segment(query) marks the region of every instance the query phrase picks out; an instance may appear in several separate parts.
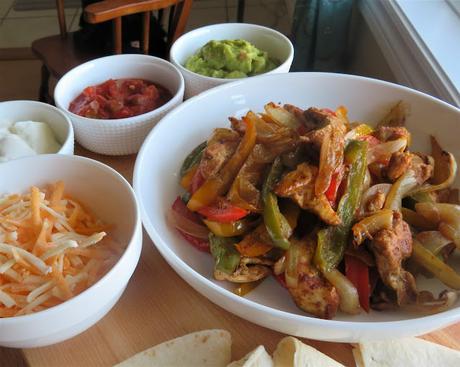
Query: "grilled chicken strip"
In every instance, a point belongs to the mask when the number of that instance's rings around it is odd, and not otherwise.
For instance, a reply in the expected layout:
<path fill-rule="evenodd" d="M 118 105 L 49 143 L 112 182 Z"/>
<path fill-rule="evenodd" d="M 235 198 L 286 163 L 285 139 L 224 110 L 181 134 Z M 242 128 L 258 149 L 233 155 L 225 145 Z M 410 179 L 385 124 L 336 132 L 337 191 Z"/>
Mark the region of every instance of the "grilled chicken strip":
<path fill-rule="evenodd" d="M 392 182 L 394 182 L 408 170 L 411 165 L 413 154 L 406 152 L 394 152 L 391 157 L 386 171 L 386 175 L 388 179 Z"/>
<path fill-rule="evenodd" d="M 287 287 L 297 306 L 303 310 L 318 317 L 325 319 L 330 319 L 334 317 L 337 311 L 340 301 L 336 288 L 326 280 L 312 262 L 315 247 L 311 240 L 306 242 L 307 249 L 306 256 L 301 256 L 297 265 L 298 277 L 298 282 L 297 287 Z"/>
<path fill-rule="evenodd" d="M 315 147 L 320 148 L 326 136 L 330 135 L 333 130 L 337 136 L 344 136 L 347 130 L 344 120 L 335 116 L 332 114 L 322 110 L 313 107 L 304 111 L 304 115 L 308 128 L 310 129 L 314 126 L 313 130 L 308 131 L 305 135 L 301 137 L 301 140 L 308 143 L 312 143 Z"/>
<path fill-rule="evenodd" d="M 410 256 L 412 252 L 412 236 L 408 224 L 402 220 L 402 216 L 400 212 L 394 212 L 392 229 L 385 229 L 378 232 L 374 237 L 371 243 L 371 248 L 375 256 L 377 268 L 384 284 L 396 292 L 398 305 L 409 304 L 415 302 L 417 297 L 417 292 L 414 277 L 402 268 L 402 261 Z"/>
<path fill-rule="evenodd" d="M 269 266 L 273 265 L 273 261 L 263 259 L 243 257 L 241 258 L 239 267 L 232 274 L 228 274 L 224 272 L 214 269 L 214 276 L 216 280 L 225 280 L 236 283 L 240 283 L 253 282 L 264 278 L 271 274 L 271 270 Z"/>
<path fill-rule="evenodd" d="M 274 189 L 275 194 L 281 197 L 286 197 L 291 199 L 304 209 L 312 212 L 317 215 L 326 223 L 332 225 L 337 225 L 341 223 L 341 221 L 337 214 L 332 208 L 324 193 L 318 196 L 315 195 L 315 184 L 318 173 L 318 167 L 304 163 L 297 166 L 296 170 L 290 172 L 280 180 Z"/>
<path fill-rule="evenodd" d="M 410 142 L 410 138 L 411 136 L 409 131 L 404 127 L 399 127 L 381 126 L 375 130 L 372 135 L 379 139 L 380 141 L 384 142 L 404 138 L 409 142 Z"/>
<path fill-rule="evenodd" d="M 218 173 L 219 171 L 226 162 L 233 154 L 235 152 L 240 140 L 240 137 L 238 133 L 229 129 L 219 128 L 214 130 L 214 131 L 208 142 L 199 166 L 200 171 L 204 179 L 206 179 Z"/>

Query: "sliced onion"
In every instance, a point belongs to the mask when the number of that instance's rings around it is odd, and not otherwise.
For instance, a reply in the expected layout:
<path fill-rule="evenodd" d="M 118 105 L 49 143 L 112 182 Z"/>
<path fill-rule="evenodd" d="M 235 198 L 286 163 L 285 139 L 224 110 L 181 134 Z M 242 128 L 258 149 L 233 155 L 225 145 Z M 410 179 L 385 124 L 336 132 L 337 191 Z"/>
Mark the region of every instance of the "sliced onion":
<path fill-rule="evenodd" d="M 438 258 L 432 253 L 425 248 L 417 239 L 413 239 L 413 250 L 411 258 L 420 265 L 431 273 L 446 285 L 451 288 L 458 290 L 460 290 L 460 276 L 455 270 Z"/>
<path fill-rule="evenodd" d="M 388 194 L 385 202 L 384 209 L 391 209 L 396 211 L 400 211 L 401 209 L 402 198 L 418 185 L 415 173 L 411 170 L 407 170 L 392 186 Z"/>
<path fill-rule="evenodd" d="M 437 224 L 429 221 L 424 217 L 418 213 L 412 210 L 402 207 L 401 212 L 403 216 L 404 221 L 405 221 L 410 225 L 420 230 L 426 230 L 424 231 L 437 229 Z"/>
<path fill-rule="evenodd" d="M 201 225 L 183 216 L 179 213 L 175 211 L 171 208 L 167 213 L 167 218 L 170 223 L 175 227 L 181 231 L 197 238 L 205 240 L 208 240 L 209 230 L 203 225 Z"/>
<path fill-rule="evenodd" d="M 357 314 L 361 312 L 361 308 L 360 306 L 358 292 L 354 285 L 350 281 L 346 276 L 336 269 L 329 271 L 323 271 L 323 274 L 328 281 L 336 288 L 339 294 L 340 298 L 340 309 L 344 312 L 350 314 Z"/>
<path fill-rule="evenodd" d="M 372 238 L 373 235 L 381 230 L 385 229 L 389 229 L 392 227 L 393 219 L 393 210 L 383 209 L 363 219 L 357 223 L 352 227 L 353 238 L 353 242 L 355 246 L 359 246 L 366 238 Z"/>
<path fill-rule="evenodd" d="M 286 263 L 285 275 L 285 279 L 286 283 L 289 288 L 296 288 L 298 284 L 298 279 L 299 275 L 298 270 L 298 265 L 301 260 L 302 255 L 303 251 L 303 247 L 301 242 L 296 240 L 292 240 L 289 248 L 286 252 L 286 258 L 285 265 Z"/>
<path fill-rule="evenodd" d="M 295 115 L 284 108 L 280 106 L 273 103 L 269 103 L 264 106 L 265 111 L 270 117 L 278 123 L 287 127 L 291 129 L 296 129 L 300 126 L 300 122 Z"/>
<path fill-rule="evenodd" d="M 416 211 L 429 221 L 438 225 L 438 228 L 442 235 L 454 242 L 458 249 L 460 246 L 460 206 L 452 204 L 440 203 L 430 203 L 426 202 L 424 203 L 417 203 L 415 207 Z"/>
<path fill-rule="evenodd" d="M 424 247 L 435 255 L 438 255 L 446 245 L 447 245 L 453 242 L 444 236 L 438 231 L 426 231 L 417 233 L 416 238 Z"/>
<path fill-rule="evenodd" d="M 422 193 L 426 193 L 430 192 L 437 191 L 450 187 L 453 183 L 455 179 L 457 172 L 457 165 L 456 161 L 454 157 L 451 153 L 444 152 L 448 157 L 447 174 L 447 178 L 442 182 L 438 184 L 433 185 L 427 184 L 417 188 L 413 190 L 410 194 Z M 441 164 L 436 160 L 435 165 L 436 168 L 436 164 Z"/>
<path fill-rule="evenodd" d="M 401 138 L 399 139 L 393 140 L 373 146 L 368 149 L 367 160 L 368 164 L 378 161 L 382 161 L 389 160 L 392 154 L 399 151 L 403 151 L 407 146 L 408 143 L 406 138 Z"/>

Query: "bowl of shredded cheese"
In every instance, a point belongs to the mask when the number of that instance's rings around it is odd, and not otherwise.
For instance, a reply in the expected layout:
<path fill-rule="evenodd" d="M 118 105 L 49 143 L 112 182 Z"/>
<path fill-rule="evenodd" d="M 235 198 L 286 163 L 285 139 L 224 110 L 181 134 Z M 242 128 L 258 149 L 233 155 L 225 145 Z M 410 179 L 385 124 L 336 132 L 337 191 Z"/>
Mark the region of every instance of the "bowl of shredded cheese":
<path fill-rule="evenodd" d="M 141 225 L 135 196 L 128 182 L 118 173 L 104 164 L 82 157 L 53 154 L 49 155 L 39 155 L 11 160 L 0 165 L 0 194 L 0 345 L 10 347 L 34 347 L 48 345 L 65 340 L 87 329 L 105 315 L 119 299 L 139 260 L 142 241 Z"/>

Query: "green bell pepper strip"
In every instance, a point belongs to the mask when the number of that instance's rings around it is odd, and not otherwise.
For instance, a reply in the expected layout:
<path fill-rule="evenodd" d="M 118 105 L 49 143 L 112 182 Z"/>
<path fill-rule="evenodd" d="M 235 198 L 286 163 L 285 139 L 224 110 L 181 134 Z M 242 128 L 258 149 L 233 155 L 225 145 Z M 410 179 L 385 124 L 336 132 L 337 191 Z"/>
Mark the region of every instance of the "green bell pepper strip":
<path fill-rule="evenodd" d="M 323 229 L 318 232 L 318 239 L 317 248 L 315 254 L 315 264 L 324 272 L 333 270 L 342 261 L 349 237 L 355 214 L 360 204 L 363 184 L 365 178 L 367 165 L 367 142 L 353 140 L 347 146 L 345 152 L 345 160 L 350 164 L 350 168 L 347 180 L 346 190 L 339 202 L 337 213 L 341 220 L 341 224 L 337 226 Z"/>
<path fill-rule="evenodd" d="M 229 237 L 226 238 L 217 236 L 211 233 L 209 235 L 210 250 L 213 257 L 215 261 L 215 268 L 219 270 L 228 274 L 232 274 L 239 266 L 241 256 L 235 247 L 237 241 L 233 238 Z"/>
<path fill-rule="evenodd" d="M 194 166 L 200 162 L 203 153 L 207 145 L 207 142 L 205 141 L 193 149 L 185 159 L 180 169 L 180 177 L 182 177 Z"/>
<path fill-rule="evenodd" d="M 274 161 L 262 188 L 262 198 L 264 203 L 263 216 L 265 226 L 274 246 L 287 250 L 289 248 L 290 244 L 288 239 L 291 234 L 292 230 L 287 220 L 281 213 L 278 204 L 277 196 L 273 193 L 272 189 L 276 182 L 280 177 L 283 170 L 283 165 L 279 156 Z"/>

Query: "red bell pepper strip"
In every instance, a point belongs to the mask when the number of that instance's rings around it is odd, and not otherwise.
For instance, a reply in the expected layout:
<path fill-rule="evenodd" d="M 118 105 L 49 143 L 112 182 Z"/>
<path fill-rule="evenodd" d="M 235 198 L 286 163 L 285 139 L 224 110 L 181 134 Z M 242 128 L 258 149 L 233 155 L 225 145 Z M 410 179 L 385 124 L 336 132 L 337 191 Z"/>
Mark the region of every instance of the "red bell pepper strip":
<path fill-rule="evenodd" d="M 352 283 L 356 288 L 358 292 L 359 299 L 361 307 L 368 313 L 370 309 L 370 291 L 369 270 L 367 265 L 362 261 L 354 256 L 346 255 L 345 258 L 345 270 L 346 276 Z"/>
<path fill-rule="evenodd" d="M 233 205 L 228 201 L 224 199 L 218 201 L 213 205 L 209 206 L 205 206 L 198 210 L 198 213 L 204 216 L 209 220 L 222 223 L 228 223 L 236 221 L 241 219 L 247 215 L 248 211 Z"/>
<path fill-rule="evenodd" d="M 327 190 L 326 189 L 325 195 L 328 200 L 334 208 L 335 204 L 339 187 L 341 183 L 343 174 L 343 171 L 340 167 L 332 176 L 330 184 Z"/>

